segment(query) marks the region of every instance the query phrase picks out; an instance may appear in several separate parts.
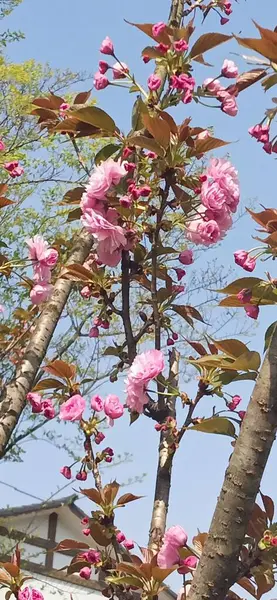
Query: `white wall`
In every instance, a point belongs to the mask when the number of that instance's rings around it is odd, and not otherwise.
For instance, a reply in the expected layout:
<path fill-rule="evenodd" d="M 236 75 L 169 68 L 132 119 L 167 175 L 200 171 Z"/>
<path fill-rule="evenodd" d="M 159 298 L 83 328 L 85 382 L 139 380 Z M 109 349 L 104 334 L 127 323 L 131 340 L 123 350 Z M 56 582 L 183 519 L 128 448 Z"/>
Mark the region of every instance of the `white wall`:
<path fill-rule="evenodd" d="M 26 585 L 40 590 L 43 595 L 45 600 L 88 600 L 88 596 L 92 600 L 104 600 L 101 592 L 73 584 L 72 583 L 62 582 L 53 578 L 48 577 L 41 575 L 37 575 L 26 572 L 26 575 L 30 575 L 34 578 L 26 583 Z M 5 600 L 5 589 L 0 589 L 0 600 Z"/>

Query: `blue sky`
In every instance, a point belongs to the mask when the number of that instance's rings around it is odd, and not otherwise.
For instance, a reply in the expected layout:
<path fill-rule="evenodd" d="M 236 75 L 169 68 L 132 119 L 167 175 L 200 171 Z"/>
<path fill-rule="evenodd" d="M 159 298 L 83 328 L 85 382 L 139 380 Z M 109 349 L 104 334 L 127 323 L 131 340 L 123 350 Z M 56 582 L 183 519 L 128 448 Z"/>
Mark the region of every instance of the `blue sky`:
<path fill-rule="evenodd" d="M 26 37 L 24 41 L 9 46 L 7 52 L 10 59 L 19 62 L 32 58 L 42 62 L 49 62 L 51 66 L 92 73 L 96 70 L 99 58 L 98 47 L 107 34 L 113 39 L 117 55 L 135 71 L 138 80 L 144 84 L 152 66 L 143 64 L 140 58 L 141 49 L 148 44 L 147 37 L 124 22 L 124 18 L 134 22 L 154 22 L 167 19 L 169 0 L 142 0 L 134 4 L 124 0 L 97 2 L 90 0 L 63 2 L 49 0 L 43 5 L 37 0 L 23 0 L 23 2 L 6 21 L 7 27 L 22 30 Z M 234 119 L 225 115 L 219 110 L 210 110 L 194 105 L 182 105 L 175 113 L 176 121 L 192 115 L 194 125 L 214 127 L 216 136 L 234 142 L 227 148 L 231 159 L 239 171 L 243 207 L 252 200 L 272 207 L 276 206 L 274 177 L 276 163 L 249 136 L 247 128 L 260 120 L 266 107 L 270 107 L 270 93 L 265 96 L 258 84 L 254 93 L 246 90 L 239 98 L 239 115 Z M 231 452 L 230 440 L 224 437 L 188 432 L 177 455 L 173 476 L 172 494 L 169 515 L 169 525 L 179 523 L 185 527 L 190 535 L 208 528 L 229 456 Z M 130 476 L 145 472 L 147 476 L 141 485 L 136 485 L 132 491 L 146 498 L 120 512 L 120 524 L 128 536 L 142 544 L 146 543 L 149 525 L 151 500 L 154 488 L 157 436 L 153 429 L 153 423 L 144 417 L 130 429 L 126 418 L 117 423 L 107 441 L 118 450 L 133 452 L 133 463 L 120 466 L 118 480 L 125 480 Z M 58 472 L 63 461 L 49 445 L 29 442 L 25 464 L 0 464 L 0 479 L 45 499 L 63 482 Z M 266 4 L 241 0 L 234 7 L 234 14 L 229 24 L 222 31 L 246 36 L 257 35 L 252 18 L 263 26 L 272 27 L 276 16 L 276 0 L 267 0 Z M 100 105 L 114 117 L 118 125 L 127 131 L 130 124 L 130 111 L 134 98 L 121 89 L 109 89 L 95 94 Z M 238 248 L 249 248 L 253 245 L 254 223 L 247 217 L 240 221 L 220 248 L 220 261 L 227 266 L 233 261 L 233 251 Z M 233 54 L 252 54 L 233 42 L 207 54 L 208 61 L 217 66 L 210 68 L 196 66 L 196 79 L 199 84 L 208 76 L 216 76 L 225 57 L 236 60 L 241 71 L 250 69 L 242 58 Z M 265 327 L 276 319 L 275 308 L 263 309 L 257 328 L 254 324 L 250 348 L 262 351 Z M 270 458 L 263 484 L 263 491 L 277 500 L 275 468 L 277 454 L 275 448 Z M 1 486 L 2 504 L 28 504 L 28 498 Z M 231 390 L 242 395 L 246 407 L 251 389 L 247 383 Z M 206 21 L 202 31 L 219 30 L 218 19 L 213 17 Z M 257 269 L 257 276 L 263 276 L 265 269 L 261 263 Z M 273 263 L 265 263 L 274 276 Z M 198 413 L 203 414 L 209 407 L 201 406 Z M 194 382 L 187 387 L 189 392 L 196 388 Z M 243 272 L 237 267 L 236 276 L 243 277 Z M 92 87 L 92 80 L 81 89 Z M 82 501 L 82 508 L 86 508 L 86 501 Z M 206 403 L 214 402 L 207 397 Z M 205 255 L 201 260 L 205 265 Z"/>

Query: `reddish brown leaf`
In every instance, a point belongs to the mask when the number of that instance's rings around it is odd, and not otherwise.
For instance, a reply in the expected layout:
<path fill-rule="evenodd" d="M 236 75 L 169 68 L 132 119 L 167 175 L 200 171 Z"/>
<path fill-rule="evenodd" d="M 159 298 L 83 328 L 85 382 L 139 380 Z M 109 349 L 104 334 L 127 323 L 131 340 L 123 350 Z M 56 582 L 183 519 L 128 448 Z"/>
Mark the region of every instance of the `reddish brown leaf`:
<path fill-rule="evenodd" d="M 204 356 L 207 354 L 206 350 L 203 345 L 199 342 L 196 341 L 196 342 L 189 340 L 186 338 L 185 338 L 187 343 L 200 355 Z"/>
<path fill-rule="evenodd" d="M 239 75 L 236 81 L 235 85 L 235 89 L 239 92 L 240 92 L 246 89 L 250 86 L 257 82 L 265 77 L 266 73 L 267 72 L 263 69 L 254 69 L 247 72 L 245 72 Z"/>
<path fill-rule="evenodd" d="M 91 94 L 91 90 L 90 90 L 86 92 L 81 92 L 77 94 L 75 98 L 73 103 L 76 104 L 84 104 L 89 98 Z"/>
<path fill-rule="evenodd" d="M 0 208 L 2 208 L 10 205 L 15 204 L 15 201 L 13 201 L 3 196 L 1 197 L 0 198 Z"/>
<path fill-rule="evenodd" d="M 102 503 L 103 499 L 99 491 L 93 488 L 89 489 L 80 489 L 80 492 L 94 502 L 99 505 Z"/>
<path fill-rule="evenodd" d="M 257 52 L 266 58 L 274 62 L 277 62 L 277 45 L 266 39 L 246 38 L 241 38 L 234 36 L 240 45 L 244 47 L 248 48 Z"/>
<path fill-rule="evenodd" d="M 89 549 L 90 546 L 87 543 L 83 542 L 79 542 L 75 540 L 71 539 L 65 539 L 58 543 L 58 545 L 52 550 L 55 551 L 64 551 L 74 549 Z"/>
<path fill-rule="evenodd" d="M 187 152 L 188 157 L 189 156 L 195 156 L 215 149 L 229 144 L 230 143 L 223 140 L 212 137 L 209 137 L 205 139 L 196 139 L 193 149 L 189 149 Z"/>
<path fill-rule="evenodd" d="M 168 33 L 169 32 L 171 32 L 171 30 L 168 26 L 158 37 L 153 36 L 152 31 L 153 24 L 149 23 L 145 23 L 141 24 L 129 22 L 130 21 L 125 20 L 125 22 L 135 27 L 147 35 L 151 38 L 155 40 L 155 42 L 163 43 L 170 46 L 171 42 Z"/>
<path fill-rule="evenodd" d="M 147 114 L 142 114 L 142 120 L 145 126 L 149 132 L 153 137 L 157 143 L 165 149 L 168 147 L 170 140 L 170 128 L 167 122 L 163 119 L 158 116 L 151 116 Z"/>
<path fill-rule="evenodd" d="M 79 204 L 85 189 L 84 187 L 77 187 L 73 189 L 68 191 L 67 191 L 62 200 L 59 204 L 62 205 L 75 204 Z"/>
<path fill-rule="evenodd" d="M 126 504 L 142 498 L 142 496 L 138 496 L 134 495 L 131 493 L 127 493 L 123 495 L 117 500 L 117 506 L 122 506 Z"/>
<path fill-rule="evenodd" d="M 111 542 L 112 535 L 108 531 L 105 527 L 100 525 L 100 523 L 93 521 L 92 523 L 91 521 L 89 526 L 91 535 L 95 542 L 101 546 L 105 547 L 109 545 Z"/>
<path fill-rule="evenodd" d="M 58 380 L 49 378 L 42 379 L 42 380 L 36 384 L 32 391 L 34 392 L 51 389 L 66 389 L 66 388 L 65 384 Z"/>
<path fill-rule="evenodd" d="M 91 282 L 92 280 L 92 273 L 87 269 L 81 265 L 79 264 L 72 264 L 65 268 L 63 272 L 62 273 L 61 277 L 73 281 Z"/>
<path fill-rule="evenodd" d="M 191 49 L 190 53 L 190 57 L 193 59 L 201 55 L 208 50 L 212 49 L 217 46 L 227 41 L 234 36 L 231 36 L 219 33 L 208 33 L 200 36 L 198 40 L 194 44 Z"/>
<path fill-rule="evenodd" d="M 64 361 L 60 360 L 56 360 L 47 365 L 47 366 L 43 367 L 43 370 L 55 376 L 59 377 L 63 379 L 72 379 L 75 377 L 76 373 L 76 368 L 74 365 L 70 365 Z"/>
<path fill-rule="evenodd" d="M 5 563 L 0 563 L 0 567 L 3 567 L 12 578 L 17 577 L 20 571 L 19 566 L 10 562 L 3 562 Z"/>
<path fill-rule="evenodd" d="M 163 118 L 162 119 L 166 121 L 169 126 L 171 133 L 175 134 L 176 136 L 178 133 L 178 128 L 173 118 L 170 114 L 165 111 L 159 111 L 159 115 Z"/>
<path fill-rule="evenodd" d="M 105 503 L 108 504 L 113 504 L 114 501 L 117 495 L 120 485 L 115 481 L 114 481 L 111 483 L 106 485 L 103 490 L 103 494 L 105 499 Z"/>
<path fill-rule="evenodd" d="M 1 184 L 0 185 L 0 195 L 1 197 L 3 193 L 4 194 L 8 189 L 8 185 L 3 183 Z"/>
<path fill-rule="evenodd" d="M 270 496 L 265 495 L 260 492 L 263 503 L 265 510 L 267 516 L 270 522 L 272 522 L 274 517 L 274 503 Z"/>
<path fill-rule="evenodd" d="M 256 598 L 256 590 L 255 586 L 251 583 L 249 579 L 245 577 L 242 577 L 237 583 L 244 589 L 254 597 Z"/>
<path fill-rule="evenodd" d="M 258 504 L 255 504 L 250 518 L 247 530 L 247 534 L 251 537 L 258 541 L 263 537 L 264 532 L 267 528 L 267 520 L 266 513 L 260 508 Z"/>

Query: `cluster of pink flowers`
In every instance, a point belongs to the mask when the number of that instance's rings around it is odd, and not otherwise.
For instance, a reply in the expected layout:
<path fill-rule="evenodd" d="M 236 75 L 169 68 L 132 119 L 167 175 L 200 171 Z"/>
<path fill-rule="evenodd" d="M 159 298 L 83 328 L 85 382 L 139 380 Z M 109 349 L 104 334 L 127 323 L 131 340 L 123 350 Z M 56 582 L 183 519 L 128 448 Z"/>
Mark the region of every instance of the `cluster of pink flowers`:
<path fill-rule="evenodd" d="M 101 553 L 98 551 L 93 549 L 89 549 L 89 550 L 85 552 L 80 554 L 80 558 L 94 566 L 97 566 L 101 561 Z M 79 572 L 80 577 L 87 580 L 90 579 L 90 578 L 92 571 L 91 567 L 87 566 L 83 567 Z"/>
<path fill-rule="evenodd" d="M 109 394 L 104 401 L 100 396 L 96 395 L 92 397 L 91 402 L 91 407 L 93 411 L 98 412 L 104 411 L 110 426 L 114 426 L 114 421 L 122 416 L 124 412 L 124 408 L 117 396 L 113 394 Z"/>
<path fill-rule="evenodd" d="M 56 265 L 58 258 L 58 252 L 54 248 L 50 248 L 48 243 L 41 236 L 37 235 L 32 238 L 25 241 L 29 249 L 29 257 L 32 261 L 33 270 L 34 274 L 33 279 L 35 284 L 31 291 L 30 296 L 32 303 L 38 305 L 45 301 L 50 297 L 53 287 L 50 282 L 51 280 L 51 271 Z"/>
<path fill-rule="evenodd" d="M 169 568 L 176 564 L 179 564 L 180 560 L 179 552 L 180 548 L 185 546 L 188 538 L 187 534 L 181 526 L 177 525 L 170 528 L 165 532 L 164 536 L 163 543 L 157 557 L 157 563 L 160 568 Z"/>
<path fill-rule="evenodd" d="M 19 590 L 18 595 L 18 600 L 44 600 L 44 597 L 42 593 L 38 590 L 34 588 L 26 587 L 22 590 Z"/>
<path fill-rule="evenodd" d="M 230 1 L 228 0 L 219 0 L 219 5 L 221 9 L 227 15 L 226 17 L 222 16 L 221 17 L 220 21 L 221 25 L 224 25 L 230 21 L 228 20 L 230 19 L 226 18 L 232 14 L 232 6 Z"/>
<path fill-rule="evenodd" d="M 53 405 L 52 400 L 48 399 L 44 400 L 43 399 L 40 394 L 29 392 L 26 397 L 32 408 L 32 413 L 41 414 L 48 419 L 53 419 L 55 416 L 55 409 Z"/>
<path fill-rule="evenodd" d="M 95 317 L 93 323 L 95 324 L 91 328 L 88 335 L 89 335 L 90 338 L 98 338 L 99 336 L 99 327 L 103 328 L 105 330 L 109 329 L 110 325 L 109 321 L 107 319 L 103 319 L 100 317 Z"/>
<path fill-rule="evenodd" d="M 227 403 L 228 409 L 232 411 L 235 411 L 237 407 L 240 403 L 242 400 L 242 398 L 238 395 L 234 395 L 231 400 L 231 401 Z"/>
<path fill-rule="evenodd" d="M 4 163 L 3 168 L 9 173 L 10 177 L 15 178 L 21 176 L 24 172 L 24 171 L 23 167 L 20 166 L 18 161 L 16 160 L 13 161 Z M 0 149 L 4 150 L 5 149 L 5 145 L 3 148 Z M 3 144 L 3 142 L 0 143 Z"/>
<path fill-rule="evenodd" d="M 116 539 L 118 543 L 123 545 L 125 549 L 129 550 L 129 551 L 133 549 L 134 548 L 134 544 L 133 540 L 127 539 L 123 532 L 118 532 L 116 536 Z"/>
<path fill-rule="evenodd" d="M 62 403 L 60 407 L 59 418 L 65 421 L 77 421 L 81 420 L 84 411 L 86 407 L 86 402 L 84 398 L 79 394 L 75 394 L 69 398 L 69 399 Z"/>
<path fill-rule="evenodd" d="M 93 82 L 95 89 L 100 90 L 105 89 L 110 83 L 109 79 L 105 75 L 108 70 L 112 68 L 113 78 L 115 80 L 127 78 L 126 77 L 129 72 L 129 67 L 123 62 L 117 62 L 111 66 L 104 59 L 99 61 L 98 71 L 95 73 Z M 107 36 L 101 44 L 100 48 L 100 52 L 105 55 L 109 55 L 115 57 L 114 50 L 114 46 L 112 40 Z"/>
<path fill-rule="evenodd" d="M 207 78 L 203 84 L 203 88 L 208 91 L 211 95 L 215 96 L 221 103 L 221 110 L 225 113 L 230 116 L 236 116 L 238 111 L 236 100 L 237 91 L 235 85 L 230 86 L 227 88 L 221 85 L 219 79 Z M 222 66 L 221 71 L 221 76 L 229 79 L 238 77 L 238 69 L 236 65 L 233 61 L 225 59 Z"/>
<path fill-rule="evenodd" d="M 173 75 L 170 79 L 170 88 L 174 89 L 178 92 L 181 92 L 181 99 L 183 103 L 187 104 L 191 102 L 193 97 L 193 92 L 195 84 L 195 80 L 192 76 L 182 73 L 178 75 Z"/>
<path fill-rule="evenodd" d="M 152 33 L 153 37 L 159 41 L 158 45 L 153 48 L 162 55 L 166 55 L 169 50 L 174 51 L 178 54 L 186 52 L 188 49 L 188 44 L 186 40 L 182 39 L 174 41 L 170 44 L 166 44 L 159 40 L 160 36 L 166 31 L 167 27 L 166 23 L 162 22 L 158 22 L 152 26 Z M 159 88 L 161 84 L 161 80 L 157 75 L 152 75 L 150 81 L 149 89 L 152 91 Z M 148 63 L 150 60 L 150 56 L 145 53 L 143 56 L 144 63 Z M 154 82 L 154 76 L 157 82 L 157 88 L 151 88 L 152 77 Z M 159 79 L 159 86 L 158 84 Z"/>
<path fill-rule="evenodd" d="M 127 396 L 126 403 L 130 410 L 142 414 L 144 405 L 147 404 L 148 400 L 146 392 L 146 387 L 148 383 L 162 372 L 164 368 L 164 356 L 160 350 L 149 350 L 136 356 L 129 370 L 126 382 L 126 388 Z"/>
<path fill-rule="evenodd" d="M 212 159 L 209 166 L 201 177 L 202 183 L 200 192 L 201 196 L 201 204 L 197 211 L 198 213 L 197 217 L 187 225 L 187 237 L 196 244 L 202 244 L 206 246 L 213 244 L 222 239 L 232 224 L 232 218 L 231 214 L 236 212 L 240 197 L 239 185 L 237 172 L 230 162 L 224 159 Z"/>
<path fill-rule="evenodd" d="M 83 213 L 81 221 L 86 230 L 93 234 L 97 242 L 97 255 L 99 259 L 103 264 L 114 267 L 118 264 L 121 258 L 122 249 L 127 246 L 127 241 L 125 233 L 122 227 L 118 225 L 118 214 L 115 209 L 109 208 L 106 195 L 112 186 L 118 184 L 122 178 L 126 175 L 126 171 L 122 163 L 109 159 L 98 166 L 94 168 L 81 200 L 81 208 Z"/>
<path fill-rule="evenodd" d="M 234 252 L 234 259 L 236 264 L 241 267 L 245 270 L 249 272 L 251 272 L 255 269 L 256 265 L 256 260 L 254 257 L 250 258 L 250 253 L 244 250 L 238 250 Z"/>
<path fill-rule="evenodd" d="M 250 135 L 259 142 L 263 144 L 263 148 L 266 153 L 271 154 L 272 152 L 277 153 L 277 141 L 270 141 L 269 136 L 270 132 L 270 128 L 269 125 L 266 125 L 258 124 L 254 126 L 253 126 L 248 130 Z"/>

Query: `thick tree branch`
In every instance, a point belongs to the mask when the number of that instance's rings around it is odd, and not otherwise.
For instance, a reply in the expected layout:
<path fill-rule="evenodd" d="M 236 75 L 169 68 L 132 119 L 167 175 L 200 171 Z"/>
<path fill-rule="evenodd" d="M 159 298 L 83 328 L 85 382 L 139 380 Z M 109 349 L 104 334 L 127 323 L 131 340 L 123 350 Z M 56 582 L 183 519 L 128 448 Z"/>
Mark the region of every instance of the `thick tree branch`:
<path fill-rule="evenodd" d="M 122 316 L 124 328 L 127 343 L 128 353 L 128 357 L 131 364 L 136 356 L 136 341 L 133 334 L 130 313 L 130 261 L 129 252 L 122 250 L 122 261 L 121 265 L 122 269 Z"/>
<path fill-rule="evenodd" d="M 72 288 L 72 283 L 64 279 L 60 278 L 56 281 L 53 292 L 50 298 L 37 321 L 35 330 L 30 339 L 23 358 L 17 368 L 14 379 L 3 388 L 0 398 L 0 459 L 5 455 L 7 445 L 11 435 L 24 408 L 26 400 L 26 394 L 30 391 L 39 368 L 43 360 Z M 83 263 L 91 250 L 93 241 L 91 236 L 82 230 L 76 237 L 72 252 L 67 264 L 78 263 Z"/>
<path fill-rule="evenodd" d="M 202 554 L 199 566 L 194 576 L 188 600 L 207 600 L 211 599 L 224 600 L 229 588 L 237 581 L 239 563 L 238 558 L 256 497 L 259 490 L 261 480 L 275 436 L 277 425 L 277 326 L 272 337 L 271 344 L 265 358 L 250 401 L 244 421 L 225 475 L 224 481 L 211 524 L 209 535 Z"/>

